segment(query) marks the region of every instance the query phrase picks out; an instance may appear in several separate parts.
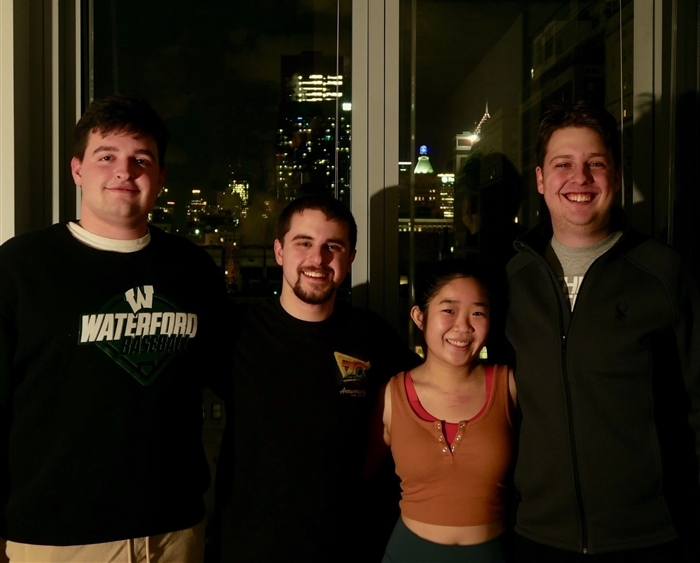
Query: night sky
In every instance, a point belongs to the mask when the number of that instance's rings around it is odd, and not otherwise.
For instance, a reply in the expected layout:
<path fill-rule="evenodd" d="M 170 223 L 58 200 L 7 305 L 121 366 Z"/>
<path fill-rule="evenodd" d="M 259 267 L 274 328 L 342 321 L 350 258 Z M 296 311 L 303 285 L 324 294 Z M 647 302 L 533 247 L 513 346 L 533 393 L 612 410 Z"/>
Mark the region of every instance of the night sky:
<path fill-rule="evenodd" d="M 195 3 L 188 0 L 107 0 L 94 3 L 95 50 L 94 91 L 96 97 L 116 92 L 135 94 L 148 98 L 167 123 L 172 134 L 167 159 L 168 178 L 166 185 L 177 200 L 197 187 L 212 202 L 215 192 L 225 188 L 232 172 L 250 182 L 252 198 L 274 187 L 275 167 L 275 138 L 281 93 L 279 57 L 317 50 L 329 56 L 336 52 L 336 9 L 340 4 L 340 55 L 351 70 L 351 38 L 352 0 L 257 0 L 253 1 L 207 0 Z M 416 143 L 429 145 L 432 164 L 437 172 L 451 172 L 454 134 L 475 128 L 488 102 L 491 113 L 512 106 L 523 81 L 522 68 L 513 73 L 513 66 L 483 69 L 483 61 L 522 13 L 528 12 L 528 34 L 532 35 L 568 5 L 550 0 L 537 2 L 466 0 L 419 0 L 417 4 Z M 416 160 L 409 150 L 410 94 L 410 0 L 401 1 L 400 160 Z M 481 65 L 481 74 L 465 88 L 465 81 Z"/>
<path fill-rule="evenodd" d="M 98 97 L 116 92 L 146 97 L 166 121 L 172 136 L 166 159 L 168 175 L 166 185 L 176 200 L 198 187 L 211 202 L 215 192 L 226 188 L 232 167 L 239 178 L 250 180 L 252 194 L 261 194 L 273 187 L 275 140 L 280 97 L 280 55 L 296 55 L 304 51 L 319 51 L 332 55 L 336 49 L 336 0 L 257 0 L 253 2 L 160 0 L 112 0 L 108 2 L 95 2 L 94 26 L 95 34 L 94 95 Z M 350 56 L 350 0 L 341 0 L 341 55 Z"/>

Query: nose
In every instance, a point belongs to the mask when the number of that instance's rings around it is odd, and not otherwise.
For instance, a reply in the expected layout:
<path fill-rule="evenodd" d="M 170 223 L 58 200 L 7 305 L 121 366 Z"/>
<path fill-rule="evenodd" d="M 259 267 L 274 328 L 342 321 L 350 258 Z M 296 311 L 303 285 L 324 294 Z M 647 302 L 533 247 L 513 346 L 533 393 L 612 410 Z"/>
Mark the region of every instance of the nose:
<path fill-rule="evenodd" d="M 471 322 L 470 316 L 467 314 L 463 315 L 458 315 L 456 319 L 455 326 L 458 330 L 462 330 L 468 333 L 474 332 L 474 328 Z"/>
<path fill-rule="evenodd" d="M 119 159 L 115 167 L 115 173 L 117 177 L 123 180 L 131 179 L 135 177 L 136 163 L 129 159 Z"/>
<path fill-rule="evenodd" d="M 579 185 L 585 185 L 592 182 L 592 176 L 590 168 L 587 163 L 583 163 L 574 167 L 571 180 Z"/>
<path fill-rule="evenodd" d="M 324 248 L 322 245 L 318 245 L 312 247 L 309 252 L 307 258 L 309 262 L 313 265 L 317 266 L 321 266 L 324 262 Z"/>

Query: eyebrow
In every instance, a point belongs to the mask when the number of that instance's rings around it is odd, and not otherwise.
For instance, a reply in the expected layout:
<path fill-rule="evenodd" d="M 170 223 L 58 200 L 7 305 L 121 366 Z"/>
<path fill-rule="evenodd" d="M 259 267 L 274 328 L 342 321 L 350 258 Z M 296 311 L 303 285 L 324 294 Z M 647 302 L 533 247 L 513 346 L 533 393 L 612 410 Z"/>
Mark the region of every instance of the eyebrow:
<path fill-rule="evenodd" d="M 94 150 L 92 154 L 96 154 L 100 152 L 120 152 L 118 147 L 114 146 L 105 145 L 101 145 Z M 144 148 L 142 149 L 137 149 L 134 154 L 141 155 L 145 155 L 149 156 L 155 160 L 155 155 L 149 150 Z"/>
<path fill-rule="evenodd" d="M 446 304 L 450 304 L 459 303 L 459 300 L 453 299 L 443 299 L 438 303 L 439 305 Z M 487 302 L 474 302 L 471 304 L 487 308 L 490 306 Z"/>
<path fill-rule="evenodd" d="M 337 244 L 345 248 L 347 246 L 346 242 L 341 239 L 330 238 L 324 241 L 324 244 L 332 243 Z M 299 234 L 293 237 L 291 241 L 300 240 L 306 240 L 313 241 L 314 239 L 311 235 Z"/>
<path fill-rule="evenodd" d="M 573 155 L 568 154 L 565 154 L 561 155 L 556 155 L 550 158 L 549 161 L 550 163 L 557 159 L 569 159 L 573 158 Z M 590 153 L 587 157 L 587 158 L 596 157 L 606 157 L 607 159 L 607 153 L 600 153 L 596 152 L 594 153 Z"/>

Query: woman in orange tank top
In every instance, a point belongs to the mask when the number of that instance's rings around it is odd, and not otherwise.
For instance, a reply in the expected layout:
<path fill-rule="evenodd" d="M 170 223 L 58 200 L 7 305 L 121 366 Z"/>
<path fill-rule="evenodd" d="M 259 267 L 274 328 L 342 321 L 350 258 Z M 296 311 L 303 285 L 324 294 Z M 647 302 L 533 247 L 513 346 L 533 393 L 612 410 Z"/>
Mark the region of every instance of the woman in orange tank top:
<path fill-rule="evenodd" d="M 380 408 L 382 424 L 376 426 L 385 444 L 391 448 L 402 489 L 401 514 L 385 552 L 383 563 L 444 562 L 504 562 L 500 536 L 505 529 L 507 477 L 513 460 L 513 436 L 511 416 L 517 399 L 512 371 L 506 366 L 489 366 L 480 361 L 480 353 L 486 342 L 490 324 L 489 294 L 476 272 L 467 268 L 464 261 L 449 260 L 437 263 L 417 294 L 411 317 L 423 334 L 426 347 L 425 362 L 410 372 L 397 374 L 386 386 Z"/>

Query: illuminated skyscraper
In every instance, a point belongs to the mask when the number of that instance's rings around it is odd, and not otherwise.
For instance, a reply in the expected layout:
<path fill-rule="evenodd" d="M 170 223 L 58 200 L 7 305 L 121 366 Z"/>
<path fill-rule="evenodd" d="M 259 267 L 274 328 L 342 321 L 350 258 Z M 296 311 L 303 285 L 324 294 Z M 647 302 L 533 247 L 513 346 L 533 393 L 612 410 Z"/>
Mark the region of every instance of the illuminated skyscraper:
<path fill-rule="evenodd" d="M 217 214 L 229 216 L 236 225 L 241 219 L 246 217 L 247 210 L 249 202 L 249 182 L 242 180 L 237 180 L 232 178 L 227 187 L 223 192 L 217 192 Z"/>
<path fill-rule="evenodd" d="M 414 174 L 434 174 L 434 171 L 429 159 L 427 146 L 421 145 L 419 151 L 419 156 L 414 170 Z"/>
<path fill-rule="evenodd" d="M 156 200 L 154 207 L 149 215 L 148 222 L 160 228 L 169 233 L 173 232 L 173 226 L 175 214 L 175 201 L 171 199 L 168 188 L 163 187 Z"/>
<path fill-rule="evenodd" d="M 439 206 L 443 217 L 447 219 L 452 219 L 454 216 L 454 188 L 455 174 L 450 173 L 437 174 L 440 179 L 439 198 Z"/>
<path fill-rule="evenodd" d="M 186 214 L 188 223 L 199 222 L 207 213 L 207 203 L 201 194 L 201 190 L 197 189 L 193 189 L 191 192 L 191 196 L 189 200 L 186 204 Z"/>
<path fill-rule="evenodd" d="M 350 86 L 343 71 L 343 57 L 326 56 L 318 52 L 305 52 L 300 55 L 283 56 L 281 62 L 281 77 L 282 91 L 277 136 L 277 198 L 287 201 L 311 191 L 317 191 L 337 194 L 341 201 L 349 203 L 351 113 L 351 105 L 349 98 Z"/>

